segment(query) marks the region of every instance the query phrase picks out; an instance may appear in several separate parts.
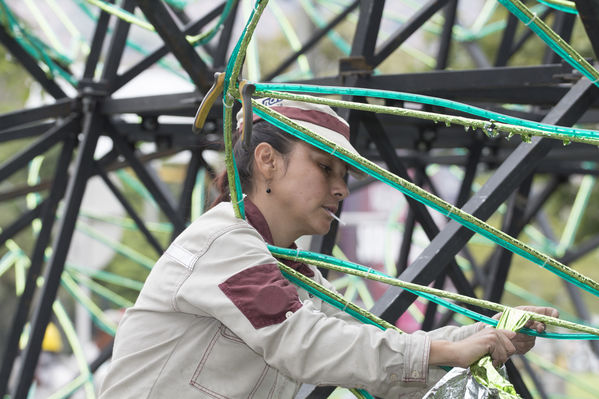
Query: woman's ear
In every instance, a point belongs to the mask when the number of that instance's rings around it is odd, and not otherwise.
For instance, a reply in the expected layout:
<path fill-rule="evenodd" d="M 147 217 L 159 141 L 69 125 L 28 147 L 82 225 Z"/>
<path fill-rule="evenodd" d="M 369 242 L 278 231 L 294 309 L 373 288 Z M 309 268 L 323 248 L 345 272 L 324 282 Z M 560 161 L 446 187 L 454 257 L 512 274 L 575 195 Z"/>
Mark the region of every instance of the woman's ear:
<path fill-rule="evenodd" d="M 270 180 L 273 176 L 277 165 L 278 152 L 268 143 L 262 142 L 257 145 L 254 151 L 254 161 L 255 171 L 262 175 L 266 180 Z"/>

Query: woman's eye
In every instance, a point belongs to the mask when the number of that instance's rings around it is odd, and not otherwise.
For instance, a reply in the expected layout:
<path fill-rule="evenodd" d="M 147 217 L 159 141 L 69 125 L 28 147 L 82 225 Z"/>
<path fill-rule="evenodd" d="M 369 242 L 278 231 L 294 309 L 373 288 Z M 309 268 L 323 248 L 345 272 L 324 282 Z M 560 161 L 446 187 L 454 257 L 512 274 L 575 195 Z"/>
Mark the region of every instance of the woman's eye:
<path fill-rule="evenodd" d="M 326 173 L 328 174 L 329 173 L 332 171 L 331 167 L 327 166 L 329 165 L 323 164 L 319 164 L 320 168 Z"/>

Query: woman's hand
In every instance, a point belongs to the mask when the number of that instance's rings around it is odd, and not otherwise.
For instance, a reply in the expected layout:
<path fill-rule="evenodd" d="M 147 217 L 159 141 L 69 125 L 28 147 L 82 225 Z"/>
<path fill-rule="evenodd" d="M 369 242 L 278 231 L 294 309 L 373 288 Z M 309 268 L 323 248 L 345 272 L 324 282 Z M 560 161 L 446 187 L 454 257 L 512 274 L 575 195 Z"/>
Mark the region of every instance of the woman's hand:
<path fill-rule="evenodd" d="M 512 341 L 517 334 L 508 330 L 498 330 L 494 328 L 484 328 L 484 329 L 463 340 L 455 342 L 443 341 L 432 341 L 429 357 L 429 365 L 435 365 L 456 366 L 464 368 L 468 367 L 482 357 L 488 354 L 491 356 L 494 366 L 498 367 L 507 361 L 510 356 L 516 352 L 516 348 Z"/>
<path fill-rule="evenodd" d="M 519 333 L 511 340 L 516 349 L 516 353 L 520 354 L 524 354 L 534 347 L 536 337 L 520 333 Z M 518 309 L 543 315 L 559 318 L 559 313 L 556 309 L 548 307 L 528 306 L 520 306 L 515 308 Z M 546 327 L 544 323 L 536 321 L 530 320 L 526 323 L 525 327 L 535 330 L 540 333 L 544 331 Z"/>
<path fill-rule="evenodd" d="M 494 367 L 498 367 L 506 362 L 513 353 L 523 354 L 529 351 L 535 344 L 535 337 L 506 330 L 499 330 L 491 327 L 487 327 L 467 338 L 458 342 L 440 341 L 432 341 L 428 364 L 435 365 L 456 366 L 466 368 L 485 355 L 490 354 Z M 556 309 L 548 307 L 526 306 L 519 306 L 517 309 L 553 317 L 559 317 L 559 313 Z M 524 326 L 542 333 L 545 329 L 545 323 L 529 320 Z M 493 317 L 498 320 L 501 315 L 500 313 Z"/>

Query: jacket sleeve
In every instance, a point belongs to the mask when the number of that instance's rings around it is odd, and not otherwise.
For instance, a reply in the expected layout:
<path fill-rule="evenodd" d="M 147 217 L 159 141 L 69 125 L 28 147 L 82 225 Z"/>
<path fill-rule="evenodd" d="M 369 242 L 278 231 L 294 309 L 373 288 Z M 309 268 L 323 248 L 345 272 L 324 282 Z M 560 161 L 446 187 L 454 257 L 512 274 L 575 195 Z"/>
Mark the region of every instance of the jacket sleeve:
<path fill-rule="evenodd" d="M 198 257 L 188 278 L 183 281 L 174 300 L 177 310 L 202 316 L 209 315 L 222 322 L 270 365 L 295 380 L 318 385 L 337 385 L 367 389 L 377 396 L 397 398 L 399 394 L 422 390 L 427 381 L 430 338 L 425 334 L 400 334 L 394 331 L 383 331 L 373 326 L 347 322 L 343 319 L 329 316 L 318 310 L 310 300 L 300 302 L 295 288 L 284 279 L 258 233 L 249 227 L 233 229 L 214 240 L 206 251 Z"/>
<path fill-rule="evenodd" d="M 330 317 L 333 317 L 341 319 L 351 324 L 361 325 L 365 324 L 363 322 L 355 318 L 345 311 L 338 308 L 324 301 L 321 307 L 321 311 Z M 342 296 L 327 279 L 323 277 L 318 268 L 314 267 L 310 267 L 314 274 L 313 280 L 327 289 L 338 294 Z"/>
<path fill-rule="evenodd" d="M 478 322 L 473 324 L 468 325 L 459 327 L 457 326 L 448 326 L 437 329 L 426 333 L 432 340 L 445 340 L 454 342 L 462 340 L 474 334 L 484 328 L 486 324 Z"/>
<path fill-rule="evenodd" d="M 464 339 L 481 330 L 485 325 L 482 323 L 476 323 L 466 326 L 447 326 L 427 332 L 418 331 L 417 333 L 422 333 L 428 335 L 433 340 L 445 340 L 454 342 Z M 364 324 L 346 312 L 328 304 L 323 307 L 323 310 L 327 315 L 345 320 L 351 323 Z M 330 282 L 324 278 L 317 268 L 313 267 L 312 269 L 315 273 L 314 280 L 328 289 L 334 292 L 338 293 Z"/>

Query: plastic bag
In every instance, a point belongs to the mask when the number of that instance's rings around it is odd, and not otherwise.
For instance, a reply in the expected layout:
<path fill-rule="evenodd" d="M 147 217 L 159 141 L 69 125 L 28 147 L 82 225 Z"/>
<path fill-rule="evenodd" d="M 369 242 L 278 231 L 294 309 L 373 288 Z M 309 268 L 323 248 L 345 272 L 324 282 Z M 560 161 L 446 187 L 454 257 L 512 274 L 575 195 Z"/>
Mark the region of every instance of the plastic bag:
<path fill-rule="evenodd" d="M 491 364 L 491 366 L 499 376 L 503 384 L 503 389 L 499 389 L 491 384 L 486 384 L 479 382 L 479 380 L 473 376 L 471 369 L 454 368 L 449 372 L 431 388 L 422 399 L 439 399 L 443 398 L 466 399 L 521 399 L 507 379 L 504 366 L 498 371 Z"/>
<path fill-rule="evenodd" d="M 443 398 L 466 399 L 521 399 L 512 384 L 507 379 L 507 374 L 504 367 L 497 369 L 493 366 L 490 355 L 486 355 L 473 364 L 468 369 L 454 368 L 449 372 L 429 390 L 423 399 L 439 399 Z M 524 326 L 530 317 L 526 312 L 516 309 L 507 309 L 501 316 L 497 328 L 516 331 Z"/>

